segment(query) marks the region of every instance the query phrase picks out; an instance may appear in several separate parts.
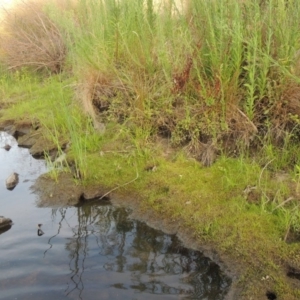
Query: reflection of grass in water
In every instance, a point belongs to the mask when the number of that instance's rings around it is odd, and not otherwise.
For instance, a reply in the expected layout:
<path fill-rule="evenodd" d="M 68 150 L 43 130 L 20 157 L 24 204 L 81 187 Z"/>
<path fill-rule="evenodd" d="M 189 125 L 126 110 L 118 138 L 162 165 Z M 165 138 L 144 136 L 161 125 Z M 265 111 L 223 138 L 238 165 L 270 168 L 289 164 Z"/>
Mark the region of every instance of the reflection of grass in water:
<path fill-rule="evenodd" d="M 60 231 L 62 227 L 62 223 L 65 219 L 65 214 L 66 216 L 67 209 L 60 208 L 62 209 L 52 209 L 52 221 L 54 221 L 56 217 L 57 213 L 57 211 L 59 211 L 61 216 L 61 219 L 58 224 L 59 224 L 58 229 L 56 234 L 51 237 L 50 237 L 48 241 L 49 247 L 44 253 L 44 257 L 45 257 L 47 253 L 51 248 L 52 250 L 53 244 L 51 244 L 52 239 L 53 239 L 60 234 Z"/>
<path fill-rule="evenodd" d="M 74 209 L 74 214 L 77 218 L 78 225 L 72 228 L 73 236 L 69 238 L 65 247 L 69 252 L 70 281 L 65 291 L 67 295 L 74 294 L 77 289 L 79 297 L 83 296 L 84 290 L 89 288 L 88 284 L 84 280 L 84 274 L 88 275 L 89 270 L 85 265 L 87 260 L 93 259 L 107 267 L 106 271 L 125 273 L 123 285 L 126 290 L 134 290 L 145 293 L 157 293 L 157 289 L 166 295 L 175 294 L 197 295 L 198 298 L 213 291 L 220 296 L 228 286 L 230 280 L 218 272 L 220 268 L 199 252 L 184 248 L 179 240 L 174 236 L 170 236 L 149 227 L 145 224 L 128 219 L 128 211 L 123 208 L 115 208 L 110 205 L 93 205 L 88 204 Z M 60 218 L 58 235 L 62 227 L 62 223 L 67 222 L 65 209 L 53 210 L 52 218 L 54 223 L 56 218 Z M 89 258 L 89 251 L 95 254 L 95 247 L 100 249 L 99 257 Z M 213 273 L 213 279 L 208 280 L 212 283 L 203 285 L 206 280 Z M 168 276 L 174 276 L 171 285 Z M 184 276 L 184 285 L 179 279 Z M 110 286 L 120 287 L 112 282 Z M 125 275 L 127 272 L 131 276 Z M 110 281 L 105 284 L 110 285 Z M 51 239 L 58 236 L 54 235 Z M 198 289 L 199 285 L 203 288 Z"/>

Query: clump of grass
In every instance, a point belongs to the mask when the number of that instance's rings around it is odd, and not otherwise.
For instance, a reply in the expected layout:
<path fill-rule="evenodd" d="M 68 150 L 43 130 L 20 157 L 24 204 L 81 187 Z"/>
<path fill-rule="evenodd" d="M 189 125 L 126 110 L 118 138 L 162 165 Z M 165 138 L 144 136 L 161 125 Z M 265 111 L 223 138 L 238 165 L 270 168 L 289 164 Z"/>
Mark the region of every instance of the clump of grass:
<path fill-rule="evenodd" d="M 42 1 L 27 1 L 18 3 L 12 10 L 4 11 L 4 18 L 2 22 L 0 49 L 1 47 L 1 61 L 10 69 L 19 69 L 27 67 L 35 71 L 47 71 L 53 73 L 58 73 L 62 71 L 65 61 L 67 48 L 63 39 L 62 33 L 46 12 Z"/>

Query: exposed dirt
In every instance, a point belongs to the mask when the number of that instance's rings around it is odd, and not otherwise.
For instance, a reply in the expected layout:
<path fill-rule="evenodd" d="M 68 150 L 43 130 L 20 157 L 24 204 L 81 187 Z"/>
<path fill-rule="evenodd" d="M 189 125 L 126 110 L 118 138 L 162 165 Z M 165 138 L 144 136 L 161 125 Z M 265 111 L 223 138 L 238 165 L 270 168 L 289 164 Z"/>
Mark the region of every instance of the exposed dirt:
<path fill-rule="evenodd" d="M 40 207 L 58 207 L 75 206 L 83 204 L 86 201 L 106 201 L 110 199 L 108 195 L 103 197 L 103 196 L 107 191 L 99 186 L 93 186 L 85 187 L 80 184 L 76 183 L 76 181 L 71 173 L 62 172 L 58 175 L 57 182 L 48 175 L 42 175 L 36 180 L 35 184 L 31 187 L 32 191 L 38 195 L 39 197 L 37 204 Z"/>

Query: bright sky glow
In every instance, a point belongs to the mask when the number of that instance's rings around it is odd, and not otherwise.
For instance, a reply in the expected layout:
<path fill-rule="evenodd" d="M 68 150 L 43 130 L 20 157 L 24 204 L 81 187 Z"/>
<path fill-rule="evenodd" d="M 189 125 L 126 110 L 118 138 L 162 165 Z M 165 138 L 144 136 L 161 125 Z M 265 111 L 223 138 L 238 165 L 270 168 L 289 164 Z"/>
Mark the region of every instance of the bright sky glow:
<path fill-rule="evenodd" d="M 9 4 L 12 4 L 13 0 L 0 0 L 0 1 L 1 6 L 5 6 L 4 7 L 11 5 Z"/>
<path fill-rule="evenodd" d="M 10 8 L 13 4 L 13 3 L 17 1 L 18 0 L 0 0 L 0 9 L 5 8 L 3 9 L 7 9 Z"/>

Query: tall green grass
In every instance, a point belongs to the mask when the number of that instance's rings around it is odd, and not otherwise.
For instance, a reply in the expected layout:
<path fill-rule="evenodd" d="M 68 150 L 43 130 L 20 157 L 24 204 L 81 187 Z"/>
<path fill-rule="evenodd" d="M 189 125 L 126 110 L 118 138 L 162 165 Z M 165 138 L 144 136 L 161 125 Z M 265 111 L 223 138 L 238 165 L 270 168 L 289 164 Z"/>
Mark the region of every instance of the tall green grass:
<path fill-rule="evenodd" d="M 156 133 L 171 137 L 175 145 L 193 144 L 190 148 L 202 152 L 201 144 L 212 141 L 222 148 L 226 140 L 233 144 L 237 138 L 250 147 L 258 132 L 265 133 L 270 126 L 277 127 L 283 132 L 291 130 L 291 126 L 299 126 L 291 118 L 294 112 L 288 95 L 298 86 L 298 79 L 292 74 L 297 72 L 297 63 L 296 54 L 299 48 L 299 2 L 290 0 L 288 5 L 282 0 L 260 1 L 241 1 L 225 0 L 219 1 L 191 0 L 183 11 L 176 10 L 175 1 L 168 5 L 162 2 L 163 9 L 157 10 L 152 1 L 120 1 L 108 0 L 106 1 L 79 1 L 73 11 L 63 11 L 59 16 L 52 7 L 52 16 L 65 32 L 65 38 L 68 44 L 68 61 L 79 83 L 87 86 L 91 92 L 83 97 L 83 102 L 106 102 L 110 118 L 105 114 L 99 114 L 104 121 L 120 121 L 120 114 L 123 122 L 129 120 L 137 125 L 148 124 Z M 275 143 L 279 134 L 271 129 L 269 133 Z M 281 108 L 287 103 L 287 109 Z M 90 110 L 98 110 L 90 106 Z"/>

